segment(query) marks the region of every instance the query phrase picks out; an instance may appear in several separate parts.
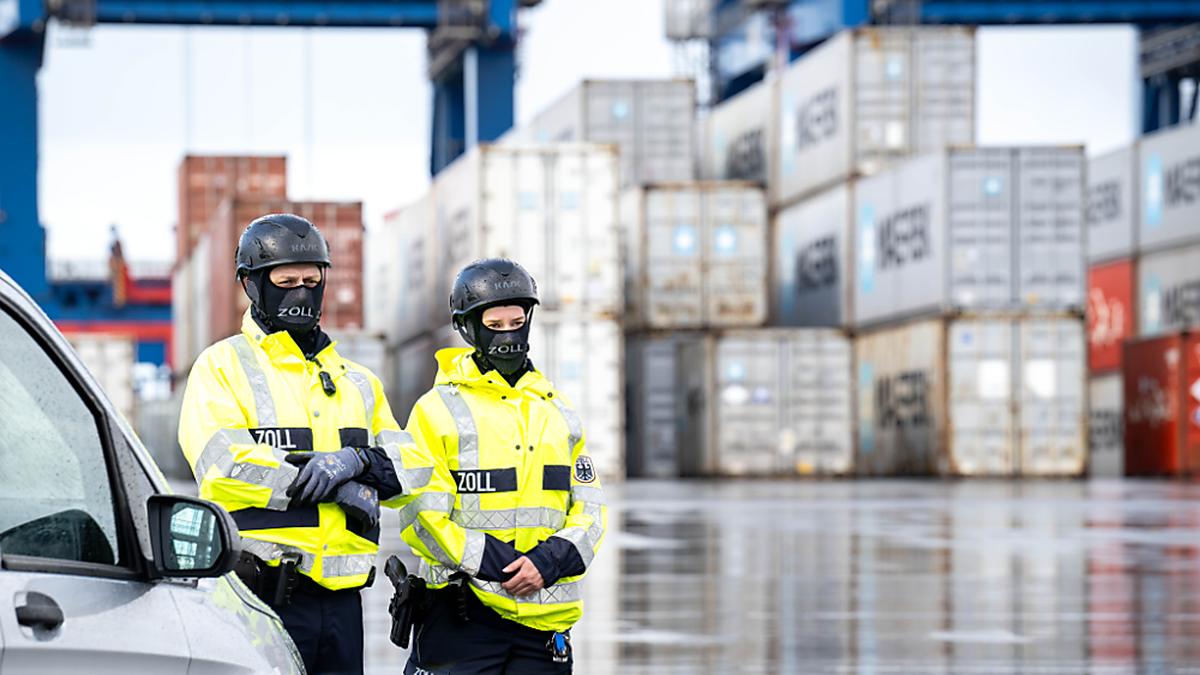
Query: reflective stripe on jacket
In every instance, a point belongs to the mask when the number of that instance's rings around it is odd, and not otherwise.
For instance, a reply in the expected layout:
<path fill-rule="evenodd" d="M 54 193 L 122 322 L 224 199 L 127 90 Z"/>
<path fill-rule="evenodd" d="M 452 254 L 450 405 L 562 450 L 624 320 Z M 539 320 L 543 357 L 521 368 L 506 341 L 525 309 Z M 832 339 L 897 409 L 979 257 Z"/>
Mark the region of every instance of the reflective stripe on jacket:
<path fill-rule="evenodd" d="M 500 583 L 477 578 L 485 548 L 485 533 L 514 545 L 518 552 L 527 552 L 550 537 L 560 537 L 574 546 L 584 567 L 589 566 L 604 537 L 607 514 L 603 493 L 586 450 L 581 420 L 539 371 L 528 372 L 512 388 L 496 372 L 481 374 L 468 349 L 443 349 L 438 352 L 439 372 L 434 387 L 415 404 L 407 428 L 417 444 L 431 454 L 436 469 L 428 485 L 402 500 L 401 523 L 403 538 L 422 559 L 421 574 L 433 587 L 444 585 L 452 574 L 465 571 L 477 596 L 502 616 L 539 630 L 566 630 L 582 616 L 582 574 L 564 577 L 531 597 L 516 597 L 504 591 Z"/>
<path fill-rule="evenodd" d="M 295 451 L 333 452 L 344 447 L 383 447 L 406 493 L 426 483 L 431 471 L 426 460 L 424 468 L 405 467 L 405 461 L 415 451 L 409 436 L 396 424 L 379 380 L 368 370 L 339 356 L 332 343 L 309 362 L 286 331 L 267 335 L 246 312 L 241 333 L 209 347 L 198 358 L 189 375 L 180 418 L 179 443 L 194 473 L 201 497 L 219 503 L 232 514 L 243 536 L 243 549 L 274 565 L 286 554 L 299 555 L 298 569 L 320 584 L 334 590 L 365 585 L 377 555 L 379 530 L 365 532 L 334 503 L 291 507 L 286 491 L 299 472 L 283 458 Z M 337 391 L 327 396 L 319 374 L 328 372 Z M 397 497 L 384 504 L 396 505 Z"/>

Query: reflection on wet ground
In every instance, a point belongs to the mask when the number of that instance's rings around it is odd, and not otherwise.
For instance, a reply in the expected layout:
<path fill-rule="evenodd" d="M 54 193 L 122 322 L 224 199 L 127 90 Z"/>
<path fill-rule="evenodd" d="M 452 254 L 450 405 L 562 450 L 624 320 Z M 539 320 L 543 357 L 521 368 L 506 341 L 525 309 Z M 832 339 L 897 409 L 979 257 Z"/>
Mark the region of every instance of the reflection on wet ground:
<path fill-rule="evenodd" d="M 578 674 L 614 673 L 946 673 L 1200 673 L 1200 484 L 1157 482 L 792 482 L 728 481 L 720 483 L 635 481 L 610 487 L 610 535 L 589 576 L 584 620 L 573 630 Z M 400 673 L 405 656 L 388 642 L 387 582 L 367 591 L 368 673 Z M 385 549 L 400 547 L 394 529 L 384 529 Z"/>

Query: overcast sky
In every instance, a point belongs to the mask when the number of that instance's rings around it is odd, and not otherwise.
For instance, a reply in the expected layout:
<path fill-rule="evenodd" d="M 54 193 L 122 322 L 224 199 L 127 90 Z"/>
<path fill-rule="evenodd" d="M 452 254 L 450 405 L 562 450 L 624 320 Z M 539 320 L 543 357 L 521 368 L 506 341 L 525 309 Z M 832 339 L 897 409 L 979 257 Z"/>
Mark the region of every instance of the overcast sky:
<path fill-rule="evenodd" d="M 104 26 L 84 32 L 51 29 L 40 79 L 40 204 L 52 258 L 97 259 L 106 255 L 109 223 L 118 223 L 130 259 L 165 260 L 173 254 L 178 162 L 185 153 L 283 153 L 289 157 L 289 189 L 292 199 L 365 200 L 368 228 L 388 210 L 415 200 L 428 186 L 429 87 L 425 79 L 424 34 L 413 30 L 157 28 Z M 1092 154 L 1128 143 L 1137 124 L 1136 33 L 1127 27 L 982 29 L 978 47 L 978 134 L 980 143 L 1086 142 Z M 526 119 L 584 77 L 649 77 L 673 75 L 672 46 L 662 38 L 661 6 L 649 0 L 546 0 L 540 8 L 524 12 L 517 105 L 518 119 Z"/>

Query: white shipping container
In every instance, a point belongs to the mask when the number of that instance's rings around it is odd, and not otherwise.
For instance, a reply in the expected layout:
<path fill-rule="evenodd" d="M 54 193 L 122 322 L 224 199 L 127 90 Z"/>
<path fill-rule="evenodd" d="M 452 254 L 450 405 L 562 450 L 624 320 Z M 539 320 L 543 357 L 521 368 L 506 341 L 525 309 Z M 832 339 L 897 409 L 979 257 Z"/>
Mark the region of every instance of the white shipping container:
<path fill-rule="evenodd" d="M 677 417 L 683 473 L 690 475 L 761 475 L 844 474 L 853 470 L 853 426 L 850 341 L 839 331 L 824 329 L 760 329 L 731 331 L 684 344 L 680 350 L 678 395 L 684 397 L 683 414 Z"/>
<path fill-rule="evenodd" d="M 1138 243 L 1143 253 L 1161 250 L 1187 243 L 1200 242 L 1200 125 L 1184 124 L 1143 137 L 1139 144 L 1138 159 L 1140 196 L 1140 223 Z"/>
<path fill-rule="evenodd" d="M 899 28 L 864 28 L 842 32 L 788 67 L 780 77 L 773 147 L 780 153 L 772 165 L 771 202 L 774 207 L 784 206 L 817 190 L 857 175 L 869 175 L 898 159 L 951 146 L 974 144 L 975 108 L 975 29 L 963 27 Z"/>
<path fill-rule="evenodd" d="M 617 217 L 617 163 L 613 146 L 586 144 L 534 146 L 483 145 L 459 159 L 439 175 L 433 186 L 437 249 L 432 313 L 435 321 L 448 321 L 448 301 L 451 285 L 459 270 L 474 260 L 485 257 L 510 257 L 526 268 L 538 282 L 542 311 L 615 316 L 621 311 L 623 290 Z"/>
<path fill-rule="evenodd" d="M 771 321 L 772 325 L 809 327 L 828 326 L 848 326 L 851 316 L 852 282 L 853 183 L 847 183 L 821 193 L 778 212 L 774 218 L 772 236 Z"/>
<path fill-rule="evenodd" d="M 693 156 L 694 138 L 695 87 L 691 80 L 585 80 L 537 116 L 513 140 L 540 143 L 585 142 L 615 144 L 620 150 L 620 182 L 625 186 L 654 182 L 688 181 L 694 178 Z"/>
<path fill-rule="evenodd" d="M 1123 404 L 1124 395 L 1121 372 L 1092 378 L 1090 382 L 1088 439 L 1089 443 L 1089 474 L 1094 477 L 1114 478 L 1123 476 L 1124 470 Z"/>
<path fill-rule="evenodd" d="M 700 166 L 700 178 L 714 180 L 746 180 L 765 184 L 771 175 L 770 166 L 774 153 L 772 116 L 777 88 L 775 78 L 768 78 L 713 108 L 703 122 L 702 156 Z"/>
<path fill-rule="evenodd" d="M 137 347 L 136 339 L 128 335 L 93 333 L 73 333 L 64 335 L 117 411 L 132 425 L 135 421 L 134 365 L 136 361 Z"/>
<path fill-rule="evenodd" d="M 1138 316 L 1138 337 L 1151 337 L 1200 326 L 1200 244 L 1143 255 L 1137 262 L 1138 290 L 1136 309 Z"/>
<path fill-rule="evenodd" d="M 1082 309 L 1086 280 L 1083 245 L 1084 156 L 1079 147 L 953 149 L 916 158 L 878 175 L 857 181 L 855 188 L 855 247 L 854 322 L 859 328 L 913 316 L 961 311 L 986 311 L 1030 309 L 1061 311 Z"/>
<path fill-rule="evenodd" d="M 1085 421 L 1085 347 L 1082 321 L 1074 318 L 985 319 L 927 320 L 861 335 L 856 341 L 859 453 L 856 459 L 860 474 L 876 475 L 1050 476 L 1080 474 L 1086 460 Z"/>
<path fill-rule="evenodd" d="M 1135 249 L 1135 211 L 1137 207 L 1134 197 L 1136 191 L 1134 166 L 1135 162 L 1135 148 L 1131 146 L 1091 159 L 1088 164 L 1087 177 L 1088 182 L 1085 213 L 1087 225 L 1087 259 L 1089 263 L 1099 262 L 1131 256 Z"/>
<path fill-rule="evenodd" d="M 364 254 L 366 277 L 364 284 L 367 307 L 364 318 L 367 330 L 385 336 L 387 343 L 398 344 L 429 330 L 436 320 L 447 316 L 448 304 L 438 293 L 436 283 L 439 276 L 436 255 L 434 202 L 431 190 L 415 203 L 388 213 L 379 227 L 368 230 Z"/>
<path fill-rule="evenodd" d="M 635 188 L 623 194 L 621 205 L 623 228 L 626 309 L 623 315 L 627 326 L 657 329 L 712 327 L 744 327 L 761 325 L 767 317 L 767 264 L 766 253 L 768 224 L 763 190 L 745 182 L 699 182 Z"/>
<path fill-rule="evenodd" d="M 177 264 L 172 279 L 172 334 L 174 370 L 185 377 L 195 360 L 210 343 L 210 282 L 209 237 L 203 236 L 191 252 L 190 257 Z"/>

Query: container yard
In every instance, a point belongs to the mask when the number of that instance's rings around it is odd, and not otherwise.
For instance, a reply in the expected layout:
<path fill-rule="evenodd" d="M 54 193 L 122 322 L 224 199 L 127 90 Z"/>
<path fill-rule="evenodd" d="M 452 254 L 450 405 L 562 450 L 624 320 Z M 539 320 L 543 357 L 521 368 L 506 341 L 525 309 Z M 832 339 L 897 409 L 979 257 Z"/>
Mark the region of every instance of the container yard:
<path fill-rule="evenodd" d="M 0 217 L 0 333 L 16 355 L 0 363 L 0 604 L 0 672 L 187 672 L 368 673 L 1185 673 L 1200 669 L 1200 501 L 1200 3 L 737 0 L 417 0 L 402 3 L 94 2 L 0 8 Z"/>

